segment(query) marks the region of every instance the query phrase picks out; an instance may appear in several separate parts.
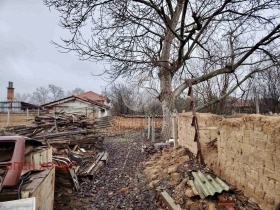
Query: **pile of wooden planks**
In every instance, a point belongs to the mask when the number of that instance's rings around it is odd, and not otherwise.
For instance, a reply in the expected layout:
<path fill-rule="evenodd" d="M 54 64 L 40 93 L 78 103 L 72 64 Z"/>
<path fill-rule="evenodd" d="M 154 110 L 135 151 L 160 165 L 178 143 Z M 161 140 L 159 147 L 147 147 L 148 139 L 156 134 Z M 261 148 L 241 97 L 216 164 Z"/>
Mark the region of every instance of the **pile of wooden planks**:
<path fill-rule="evenodd" d="M 31 137 L 41 136 L 46 133 L 57 133 L 59 132 L 72 130 L 73 131 L 78 129 L 93 129 L 95 126 L 96 122 L 91 120 L 88 120 L 85 115 L 79 114 L 60 113 L 56 113 L 54 114 L 45 114 L 47 115 L 36 116 L 34 121 L 31 125 L 27 125 L 11 126 L 6 127 L 5 132 L 24 136 Z"/>
<path fill-rule="evenodd" d="M 97 131 L 97 121 L 91 120 L 82 114 L 58 113 L 53 114 L 47 114 L 36 117 L 31 125 L 11 126 L 7 127 L 3 134 L 8 136 L 15 135 L 24 136 L 25 139 L 31 140 L 35 140 L 42 143 L 43 145 L 52 146 L 53 162 L 56 167 L 56 186 L 73 187 L 77 190 L 79 189 L 79 182 L 78 178 L 86 178 L 93 179 L 94 175 L 98 173 L 106 164 L 108 157 L 108 153 L 103 148 L 104 135 Z"/>
<path fill-rule="evenodd" d="M 56 147 L 64 147 L 63 145 L 89 144 L 93 143 L 102 142 L 104 137 L 96 131 L 96 121 L 91 120 L 87 119 L 85 115 L 80 114 L 60 113 L 56 113 L 54 114 L 45 114 L 47 115 L 36 116 L 34 122 L 30 125 L 10 126 L 5 128 L 5 135 L 17 135 L 24 136 L 28 138 L 36 139 L 38 141 L 49 144 Z"/>

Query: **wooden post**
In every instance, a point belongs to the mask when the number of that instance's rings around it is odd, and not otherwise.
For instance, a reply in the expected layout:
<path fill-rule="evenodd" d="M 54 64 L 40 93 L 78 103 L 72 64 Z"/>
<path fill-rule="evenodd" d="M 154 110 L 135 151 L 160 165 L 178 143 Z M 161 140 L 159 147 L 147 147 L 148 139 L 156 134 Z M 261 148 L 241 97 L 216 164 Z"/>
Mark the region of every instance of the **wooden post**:
<path fill-rule="evenodd" d="M 86 110 L 86 118 L 87 116 L 87 107 L 85 108 Z"/>
<path fill-rule="evenodd" d="M 178 147 L 178 125 L 177 121 L 176 114 L 175 112 L 172 116 L 172 123 L 173 127 L 172 125 L 173 129 L 172 129 L 173 131 L 174 147 L 174 148 Z"/>
<path fill-rule="evenodd" d="M 155 142 L 155 117 L 153 113 L 152 120 L 152 142 Z"/>
<path fill-rule="evenodd" d="M 39 117 L 40 113 L 40 109 L 38 107 L 38 112 L 37 114 Z"/>
<path fill-rule="evenodd" d="M 139 126 L 141 126 L 142 134 L 143 138 L 145 138 L 145 128 L 146 118 L 146 114 L 145 116 L 145 120 L 143 117 L 142 123 L 143 124 Z"/>
<path fill-rule="evenodd" d="M 26 112 L 27 119 L 29 116 L 29 109 L 27 107 Z"/>
<path fill-rule="evenodd" d="M 148 116 L 148 126 L 147 124 L 148 132 L 148 137 L 146 138 L 150 139 L 150 122 L 151 124 L 150 117 L 150 113 Z"/>
<path fill-rule="evenodd" d="M 7 118 L 7 126 L 11 125 L 10 124 L 10 109 L 8 107 Z"/>
<path fill-rule="evenodd" d="M 257 94 L 256 99 L 256 114 L 259 114 L 259 99 Z"/>

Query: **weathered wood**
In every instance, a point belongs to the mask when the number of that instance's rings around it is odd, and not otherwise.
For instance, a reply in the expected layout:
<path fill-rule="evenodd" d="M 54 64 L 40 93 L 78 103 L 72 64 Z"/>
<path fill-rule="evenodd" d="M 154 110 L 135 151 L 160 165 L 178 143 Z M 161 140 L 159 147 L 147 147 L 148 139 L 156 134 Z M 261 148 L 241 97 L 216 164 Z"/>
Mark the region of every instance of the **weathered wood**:
<path fill-rule="evenodd" d="M 100 152 L 102 153 L 99 153 L 97 158 L 95 162 L 86 169 L 83 173 L 84 174 L 90 174 L 90 173 L 97 164 L 104 154 L 104 152 Z"/>
<path fill-rule="evenodd" d="M 53 210 L 54 194 L 55 173 L 55 168 L 53 167 L 48 167 L 50 168 L 45 168 L 45 170 L 37 173 L 32 174 L 31 177 L 32 182 L 24 184 L 21 193 L 21 197 L 24 198 L 35 197 L 36 199 L 36 210 Z"/>
<path fill-rule="evenodd" d="M 13 210 L 35 210 L 36 208 L 36 202 L 34 197 L 30 198 L 23 199 L 10 201 L 5 202 L 1 202 L 0 205 L 0 210 L 8 210 L 6 209 Z"/>
<path fill-rule="evenodd" d="M 147 136 L 148 134 L 147 139 L 150 139 L 150 121 L 151 123 L 150 115 L 148 115 L 148 126 L 147 124 L 148 128 L 147 126 L 148 132 L 148 133 Z"/>
<path fill-rule="evenodd" d="M 30 170 L 40 170 L 42 169 L 42 165 L 47 165 L 47 164 L 52 162 L 52 148 L 50 147 L 41 147 L 36 149 L 38 150 L 36 151 L 34 151 L 34 150 L 25 156 L 25 164 L 22 171 L 22 174 Z"/>
<path fill-rule="evenodd" d="M 105 162 L 103 161 L 99 161 L 90 173 L 90 175 L 94 176 L 95 175 L 99 173 L 102 169 L 103 168 L 105 167 Z"/>
<path fill-rule="evenodd" d="M 103 156 L 102 155 L 101 161 L 103 161 L 107 164 L 109 156 L 108 152 L 106 151 Z"/>
<path fill-rule="evenodd" d="M 70 131 L 55 133 L 48 134 L 39 136 L 36 136 L 36 139 L 53 138 L 65 136 L 69 136 L 79 134 L 87 134 L 87 131 L 85 130 L 81 130 L 79 131 Z"/>
<path fill-rule="evenodd" d="M 175 203 L 175 202 L 166 191 L 162 191 L 164 192 L 161 192 L 161 196 L 163 200 L 166 204 L 170 210 L 182 210 L 180 206 Z"/>
<path fill-rule="evenodd" d="M 173 130 L 172 128 L 173 132 L 174 146 L 174 148 L 176 148 L 178 147 L 178 126 L 176 114 L 175 112 L 172 116 L 172 122 Z"/>
<path fill-rule="evenodd" d="M 152 137 L 152 142 L 155 142 L 155 119 L 153 114 L 152 119 L 152 131 L 151 129 L 152 133 L 151 131 Z"/>

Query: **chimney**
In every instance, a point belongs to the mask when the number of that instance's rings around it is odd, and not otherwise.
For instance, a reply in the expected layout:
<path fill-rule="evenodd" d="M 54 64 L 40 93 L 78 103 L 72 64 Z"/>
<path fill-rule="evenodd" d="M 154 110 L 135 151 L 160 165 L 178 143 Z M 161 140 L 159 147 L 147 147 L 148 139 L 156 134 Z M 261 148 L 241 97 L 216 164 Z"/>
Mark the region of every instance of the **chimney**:
<path fill-rule="evenodd" d="M 14 101 L 14 93 L 13 82 L 10 82 L 9 80 L 7 91 L 7 101 L 11 102 Z"/>

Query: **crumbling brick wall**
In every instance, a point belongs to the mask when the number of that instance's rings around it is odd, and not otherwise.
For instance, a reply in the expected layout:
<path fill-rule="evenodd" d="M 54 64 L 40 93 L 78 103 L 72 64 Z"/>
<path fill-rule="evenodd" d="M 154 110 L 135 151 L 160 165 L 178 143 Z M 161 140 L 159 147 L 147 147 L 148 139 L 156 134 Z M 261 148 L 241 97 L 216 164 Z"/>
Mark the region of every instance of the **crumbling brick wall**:
<path fill-rule="evenodd" d="M 239 189 L 243 190 L 246 195 L 259 204 L 262 209 L 274 209 L 277 203 L 280 202 L 280 157 L 279 153 L 280 149 L 280 118 L 257 115 L 248 115 L 238 118 L 230 118 L 224 119 L 219 116 L 210 114 L 198 114 L 198 122 L 200 127 L 202 150 L 207 163 L 218 174 L 227 181 L 235 186 Z M 191 122 L 192 117 L 190 113 L 185 113 L 178 116 L 178 130 L 179 144 L 188 147 L 191 151 L 196 152 L 196 148 L 193 143 L 193 137 L 194 131 Z M 217 137 L 216 145 L 217 149 L 208 148 L 206 143 Z M 209 132 L 210 127 L 217 128 L 216 132 Z"/>
<path fill-rule="evenodd" d="M 205 161 L 208 165 L 215 167 L 217 163 L 218 152 L 217 151 L 217 147 L 211 149 L 211 153 L 209 153 L 210 147 L 209 149 L 207 145 L 210 141 L 214 141 L 218 139 L 219 127 L 224 117 L 221 116 L 205 113 L 198 115 L 199 132 L 202 151 L 203 154 L 207 154 L 209 155 L 204 155 Z M 194 140 L 195 130 L 193 126 L 191 125 L 193 116 L 189 113 L 182 113 L 178 115 L 178 139 L 179 145 L 183 146 L 187 148 L 192 152 L 196 154 L 197 152 L 197 144 Z"/>

